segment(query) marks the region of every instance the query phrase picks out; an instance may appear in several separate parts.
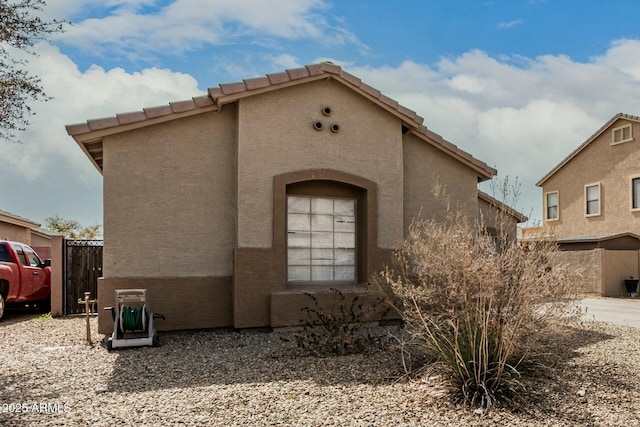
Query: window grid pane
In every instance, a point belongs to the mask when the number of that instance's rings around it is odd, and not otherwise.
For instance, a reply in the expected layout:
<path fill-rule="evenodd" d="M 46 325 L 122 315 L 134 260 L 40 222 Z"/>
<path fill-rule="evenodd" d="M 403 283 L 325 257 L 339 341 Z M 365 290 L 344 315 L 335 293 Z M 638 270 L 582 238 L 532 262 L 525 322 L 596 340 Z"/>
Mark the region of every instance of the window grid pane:
<path fill-rule="evenodd" d="M 634 178 L 632 181 L 632 205 L 633 209 L 637 209 L 640 208 L 640 178 Z"/>
<path fill-rule="evenodd" d="M 599 186 L 595 185 L 586 187 L 586 214 L 599 214 Z"/>
<path fill-rule="evenodd" d="M 557 219 L 558 217 L 558 193 L 549 193 L 551 194 L 547 194 L 547 219 Z"/>
<path fill-rule="evenodd" d="M 355 199 L 337 199 L 316 197 L 294 196 L 288 196 L 288 207 L 287 224 L 288 236 L 287 241 L 288 281 L 293 282 L 312 282 L 355 281 L 356 276 L 355 213 Z"/>

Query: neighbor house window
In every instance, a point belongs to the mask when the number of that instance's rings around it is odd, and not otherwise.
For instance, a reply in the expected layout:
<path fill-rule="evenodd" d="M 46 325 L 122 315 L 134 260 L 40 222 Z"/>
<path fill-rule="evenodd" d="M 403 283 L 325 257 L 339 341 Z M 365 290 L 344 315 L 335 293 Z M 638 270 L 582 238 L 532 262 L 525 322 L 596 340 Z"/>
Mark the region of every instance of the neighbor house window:
<path fill-rule="evenodd" d="M 303 196 L 287 196 L 287 275 L 289 283 L 353 283 L 356 279 L 356 200 L 348 198 L 334 198 Z"/>
<path fill-rule="evenodd" d="M 600 184 L 593 184 L 585 186 L 585 197 L 586 203 L 585 212 L 587 216 L 591 216 L 600 215 Z"/>
<path fill-rule="evenodd" d="M 631 124 L 619 127 L 613 129 L 612 134 L 612 142 L 613 144 L 631 141 L 632 139 L 632 128 Z"/>
<path fill-rule="evenodd" d="M 546 220 L 557 220 L 559 217 L 559 213 L 558 209 L 559 203 L 559 194 L 556 190 L 556 192 L 551 192 L 546 194 L 545 206 L 546 212 Z"/>
<path fill-rule="evenodd" d="M 636 178 L 632 178 L 632 209 L 635 210 L 640 210 L 640 177 L 634 177 Z"/>

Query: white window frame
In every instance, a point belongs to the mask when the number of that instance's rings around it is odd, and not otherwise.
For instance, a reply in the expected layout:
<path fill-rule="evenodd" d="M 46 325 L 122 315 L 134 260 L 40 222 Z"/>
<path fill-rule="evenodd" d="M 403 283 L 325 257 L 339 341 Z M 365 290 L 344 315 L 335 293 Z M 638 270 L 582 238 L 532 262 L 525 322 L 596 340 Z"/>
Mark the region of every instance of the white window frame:
<path fill-rule="evenodd" d="M 611 138 L 611 145 L 615 145 L 633 141 L 632 124 L 625 124 L 627 125 L 620 126 L 612 129 Z M 623 138 L 624 134 L 624 130 L 628 128 L 629 132 L 629 136 L 625 139 Z M 616 141 L 616 133 L 620 133 L 620 139 Z"/>
<path fill-rule="evenodd" d="M 601 199 L 602 201 L 601 187 L 601 183 L 593 183 L 585 185 L 584 190 L 584 199 L 585 217 L 591 217 L 600 216 L 602 211 L 602 206 Z M 593 187 L 597 187 L 598 194 L 597 203 L 598 201 L 597 212 L 593 213 L 589 213 L 588 208 L 589 203 L 588 194 L 588 189 Z"/>
<path fill-rule="evenodd" d="M 316 284 L 320 285 L 353 284 L 357 281 L 358 258 L 357 247 L 357 198 L 329 197 L 298 195 L 287 195 L 287 284 Z M 308 247 L 300 246 L 291 246 L 290 234 L 298 232 L 306 234 L 308 229 L 297 231 L 291 229 L 289 223 L 289 201 L 290 197 L 309 199 L 310 203 L 315 199 L 337 201 L 337 200 L 352 201 L 354 210 L 353 216 L 339 218 L 337 214 L 333 212 L 333 231 L 321 231 L 317 233 L 324 234 L 331 233 L 333 242 L 331 247 L 313 247 L 313 226 L 309 223 L 309 258 L 299 258 L 295 260 L 300 264 L 290 264 L 289 251 L 294 250 L 304 250 Z M 302 268 L 309 267 L 309 279 L 293 279 L 290 269 L 295 267 Z M 322 279 L 314 278 L 314 267 L 326 270 L 329 266 L 332 270 L 332 279 Z M 353 251 L 353 264 L 340 264 L 338 252 Z M 353 247 L 339 245 L 337 235 L 353 234 Z M 345 218 L 348 222 L 350 217 L 353 222 L 353 232 L 335 229 L 337 223 L 343 222 Z M 342 268 L 344 273 L 345 267 L 353 267 L 353 276 L 348 278 L 337 278 L 338 270 Z M 326 255 L 327 251 L 333 251 L 332 259 L 318 259 L 313 251 L 318 251 Z M 325 217 L 329 214 L 315 214 L 312 209 L 309 213 L 311 222 L 314 215 Z"/>
<path fill-rule="evenodd" d="M 558 221 L 560 217 L 560 209 L 559 205 L 560 205 L 559 195 L 559 191 L 558 190 L 554 191 L 546 192 L 544 198 L 544 213 L 545 221 Z M 548 196 L 553 194 L 557 194 L 556 214 L 556 218 L 549 218 L 548 215 Z"/>
<path fill-rule="evenodd" d="M 638 180 L 640 185 L 640 175 L 635 175 L 630 177 L 630 207 L 632 212 L 640 212 L 640 193 L 637 202 L 638 206 L 634 208 L 634 180 Z"/>

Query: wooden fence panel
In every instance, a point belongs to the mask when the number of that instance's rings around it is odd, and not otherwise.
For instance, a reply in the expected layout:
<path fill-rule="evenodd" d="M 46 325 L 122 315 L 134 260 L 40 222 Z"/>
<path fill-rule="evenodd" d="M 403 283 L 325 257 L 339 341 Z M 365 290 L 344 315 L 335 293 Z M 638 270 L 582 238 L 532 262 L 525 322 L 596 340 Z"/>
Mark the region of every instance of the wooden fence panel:
<path fill-rule="evenodd" d="M 92 299 L 97 298 L 98 292 L 97 286 L 98 278 L 102 276 L 103 240 L 65 240 L 65 277 L 63 281 L 65 285 L 64 290 L 64 310 L 65 314 L 76 314 L 83 313 L 83 308 L 77 303 L 78 299 L 84 299 L 84 292 L 90 292 Z"/>

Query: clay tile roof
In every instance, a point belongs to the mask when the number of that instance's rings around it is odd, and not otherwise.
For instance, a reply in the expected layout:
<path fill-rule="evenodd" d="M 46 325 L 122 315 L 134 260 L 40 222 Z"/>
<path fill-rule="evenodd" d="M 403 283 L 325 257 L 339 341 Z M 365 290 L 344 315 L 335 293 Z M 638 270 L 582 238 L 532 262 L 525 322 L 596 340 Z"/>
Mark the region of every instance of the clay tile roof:
<path fill-rule="evenodd" d="M 191 100 L 190 100 L 175 102 L 170 103 L 171 108 L 172 112 L 177 113 L 181 112 L 190 111 L 196 109 L 197 107 L 192 98 Z"/>
<path fill-rule="evenodd" d="M 247 89 L 248 90 L 252 90 L 264 88 L 268 87 L 270 84 L 269 78 L 265 77 L 257 77 L 259 78 L 255 78 L 247 79 L 243 80 Z"/>
<path fill-rule="evenodd" d="M 401 105 L 395 100 L 383 94 L 378 90 L 368 85 L 355 76 L 346 72 L 339 66 L 329 62 L 323 62 L 254 78 L 245 79 L 241 81 L 221 84 L 217 87 L 208 88 L 206 95 L 195 97 L 190 100 L 172 102 L 168 105 L 146 108 L 141 111 L 118 114 L 113 117 L 94 120 L 66 126 L 67 131 L 78 143 L 99 170 L 102 170 L 102 145 L 94 143 L 100 142 L 104 136 L 193 114 L 197 114 L 218 109 L 225 103 L 234 102 L 241 98 L 293 85 L 324 78 L 332 78 L 366 97 L 400 119 L 407 130 L 427 142 L 455 157 L 477 171 L 479 180 L 489 179 L 497 172 L 493 169 L 426 128 L 423 124 L 423 119 L 413 111 Z"/>
<path fill-rule="evenodd" d="M 290 81 L 290 77 L 288 73 L 284 72 L 281 72 L 277 73 L 267 74 L 267 77 L 271 84 L 272 85 L 276 85 L 288 82 Z"/>
<path fill-rule="evenodd" d="M 221 84 L 219 85 L 223 94 L 228 95 L 243 92 L 247 90 L 247 88 L 244 82 L 236 82 L 232 83 L 227 83 Z"/>
<path fill-rule="evenodd" d="M 577 148 L 572 152 L 541 179 L 536 184 L 536 186 L 541 186 L 553 175 L 557 172 L 565 165 L 575 157 L 584 149 L 605 131 L 615 122 L 620 119 L 632 120 L 633 121 L 640 122 L 640 117 L 623 113 L 619 113 L 614 116 Z"/>
<path fill-rule="evenodd" d="M 203 95 L 205 96 L 194 97 L 193 100 L 197 108 L 207 107 L 215 105 L 211 97 L 207 95 Z"/>
<path fill-rule="evenodd" d="M 133 112 L 117 114 L 116 116 L 118 120 L 119 124 L 125 124 L 138 122 L 148 119 L 143 110 L 137 112 Z"/>
<path fill-rule="evenodd" d="M 165 106 L 159 106 L 148 108 L 143 109 L 144 112 L 147 118 L 150 119 L 169 115 L 173 112 L 169 104 Z"/>
<path fill-rule="evenodd" d="M 286 71 L 289 76 L 291 80 L 295 80 L 303 78 L 309 77 L 309 72 L 307 68 L 298 68 L 296 69 L 292 69 L 286 70 Z"/>

